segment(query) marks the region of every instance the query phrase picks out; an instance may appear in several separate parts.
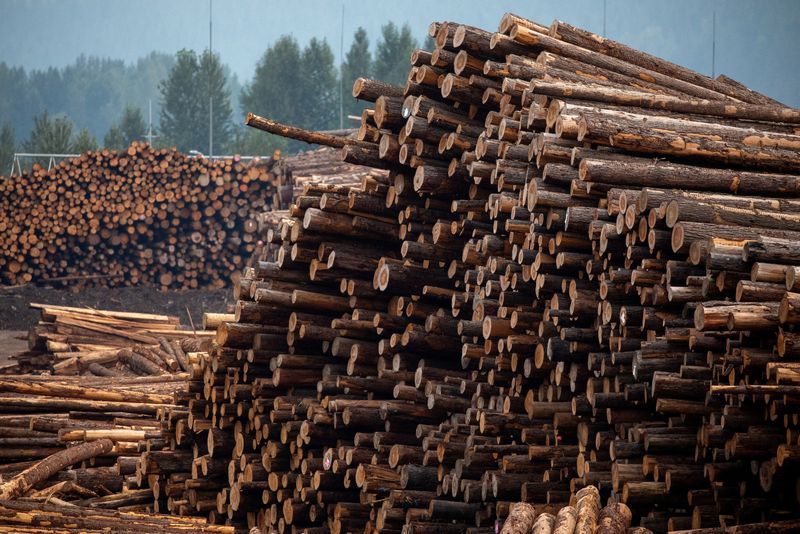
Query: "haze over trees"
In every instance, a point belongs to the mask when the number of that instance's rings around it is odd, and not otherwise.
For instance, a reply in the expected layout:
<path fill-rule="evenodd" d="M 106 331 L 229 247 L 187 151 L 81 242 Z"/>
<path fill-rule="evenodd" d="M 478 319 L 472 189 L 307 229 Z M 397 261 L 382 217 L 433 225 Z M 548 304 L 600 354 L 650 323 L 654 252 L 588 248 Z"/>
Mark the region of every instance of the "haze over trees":
<path fill-rule="evenodd" d="M 99 146 L 121 150 L 135 140 L 144 140 L 150 126 L 147 117 L 148 106 L 152 106 L 153 145 L 176 146 L 182 151 L 197 150 L 205 154 L 209 151 L 209 97 L 212 102 L 214 153 L 268 155 L 276 148 L 295 150 L 303 145 L 271 137 L 243 126 L 244 112 L 250 111 L 281 121 L 307 128 L 325 130 L 352 127 L 355 123 L 347 119 L 348 115 L 359 116 L 366 105 L 350 97 L 352 85 L 358 76 L 369 76 L 396 84 L 404 84 L 410 54 L 417 45 L 408 25 L 400 27 L 389 21 L 373 42 L 363 27 L 356 30 L 341 65 L 337 65 L 330 44 L 324 39 L 313 38 L 302 47 L 293 36 L 284 35 L 266 49 L 254 67 L 253 75 L 243 87 L 218 54 L 182 49 L 174 55 L 153 52 L 130 65 L 120 60 L 82 56 L 66 67 L 30 71 L 0 63 L 0 174 L 5 174 L 10 167 L 13 153 L 22 150 L 40 153 L 72 153 Z"/>

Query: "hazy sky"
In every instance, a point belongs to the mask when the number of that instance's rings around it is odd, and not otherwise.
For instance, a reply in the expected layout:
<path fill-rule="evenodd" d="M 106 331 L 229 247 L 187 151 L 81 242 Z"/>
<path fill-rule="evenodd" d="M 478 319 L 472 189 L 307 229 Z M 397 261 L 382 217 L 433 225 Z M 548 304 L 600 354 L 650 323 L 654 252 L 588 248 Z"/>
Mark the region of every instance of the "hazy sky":
<path fill-rule="evenodd" d="M 723 73 L 790 105 L 800 106 L 800 0 L 607 0 L 605 35 L 707 74 L 712 74 L 712 20 L 716 10 L 716 74 Z M 258 57 L 282 34 L 291 33 L 302 43 L 314 36 L 327 38 L 338 59 L 344 6 L 344 50 L 357 26 L 366 27 L 373 45 L 384 22 L 409 23 L 418 39 L 422 39 L 431 20 L 452 20 L 495 30 L 502 14 L 510 11 L 548 25 L 555 17 L 602 34 L 604 0 L 404 0 L 397 2 L 358 0 L 213 0 L 213 47 L 244 83 L 249 80 Z M 133 61 L 153 50 L 173 53 L 183 47 L 200 50 L 208 46 L 209 1 L 203 0 L 0 0 L 0 61 L 31 68 L 68 65 L 80 54 L 105 56 Z"/>

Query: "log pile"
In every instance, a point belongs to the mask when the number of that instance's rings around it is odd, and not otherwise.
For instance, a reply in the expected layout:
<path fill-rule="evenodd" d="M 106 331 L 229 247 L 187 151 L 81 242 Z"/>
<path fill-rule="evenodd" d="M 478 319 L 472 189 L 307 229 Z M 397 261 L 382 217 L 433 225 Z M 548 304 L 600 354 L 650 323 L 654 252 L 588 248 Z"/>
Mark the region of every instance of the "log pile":
<path fill-rule="evenodd" d="M 555 534 L 585 532 L 603 534 L 645 534 L 652 531 L 643 527 L 630 527 L 632 515 L 630 508 L 623 503 L 611 502 L 601 509 L 597 486 L 589 485 L 578 491 L 574 497 L 572 504 L 560 508 L 556 513 L 539 512 L 527 502 L 516 503 L 510 507 L 509 515 L 499 534 L 551 533 Z M 727 527 L 715 527 L 685 530 L 672 530 L 672 534 L 720 534 L 793 533 L 800 529 L 800 519 L 791 519 L 780 521 L 757 523 Z"/>
<path fill-rule="evenodd" d="M 196 326 L 180 325 L 177 317 L 155 314 L 92 309 L 32 303 L 30 307 L 41 310 L 41 318 L 28 332 L 28 350 L 15 356 L 16 364 L 5 371 L 14 373 L 49 372 L 58 375 L 92 374 L 98 376 L 120 376 L 155 375 L 184 372 L 189 366 L 186 353 L 201 350 L 204 341 L 213 336 L 216 325 L 227 314 L 209 314 L 213 319 Z"/>
<path fill-rule="evenodd" d="M 257 247 L 261 236 L 260 213 L 288 207 L 306 182 L 355 185 L 369 169 L 341 162 L 337 151 L 326 147 L 283 158 L 278 150 L 272 158 L 245 162 L 237 158 L 211 161 L 135 142 L 123 153 L 107 150 L 86 153 L 46 171 L 38 166 L 19 177 L 0 178 L 0 279 L 0 283 L 12 285 L 30 283 L 66 284 L 72 287 L 142 285 L 166 289 L 225 287 Z"/>
<path fill-rule="evenodd" d="M 157 149 L 135 141 L 126 151 L 120 152 L 105 149 L 86 153 L 46 170 L 38 166 L 18 177 L 0 179 L 0 283 L 11 285 L 29 283 L 68 283 L 74 286 L 94 286 L 144 285 L 161 288 L 223 287 L 255 247 L 257 224 L 253 214 L 269 209 L 276 177 L 270 170 L 277 158 L 246 163 L 237 158 L 213 161 L 188 156 L 173 149 Z"/>
<path fill-rule="evenodd" d="M 272 203 L 273 210 L 263 213 L 270 213 L 276 210 L 288 209 L 297 197 L 301 194 L 305 185 L 309 183 L 328 183 L 332 184 L 354 186 L 358 184 L 363 176 L 375 171 L 367 167 L 350 164 L 342 161 L 338 150 L 328 147 L 321 147 L 294 155 L 284 156 L 277 161 L 272 170 L 276 178 L 275 184 L 276 190 Z"/>
<path fill-rule="evenodd" d="M 249 125 L 311 142 L 341 147 L 343 160 L 390 170 L 390 182 L 367 182 L 360 190 L 325 191 L 318 202 L 301 196 L 292 218 L 282 224 L 279 255 L 243 276 L 237 307 L 265 309 L 218 331 L 219 350 L 206 363 L 205 385 L 219 384 L 224 376 L 250 377 L 256 362 L 269 366 L 248 391 L 254 407 L 264 397 L 264 418 L 249 407 L 242 441 L 281 465 L 282 476 L 241 517 L 264 528 L 312 527 L 331 530 L 488 532 L 520 500 L 555 516 L 584 486 L 597 485 L 599 503 L 622 503 L 630 509 L 632 523 L 654 532 L 785 520 L 798 516 L 798 376 L 795 349 L 795 265 L 800 265 L 795 216 L 799 182 L 800 113 L 723 77 L 714 80 L 557 21 L 550 28 L 507 14 L 497 34 L 448 22 L 430 26 L 438 49 L 413 53 L 409 81 L 403 89 L 360 78 L 352 94 L 376 104 L 363 115 L 362 130 L 378 132 L 370 139 L 343 141 L 293 129 L 250 115 Z M 320 496 L 328 487 L 341 493 L 333 506 Z M 337 258 L 353 248 L 361 254 L 338 265 Z M 326 462 L 318 475 L 315 458 Z"/>
<path fill-rule="evenodd" d="M 800 255 L 793 213 L 797 212 L 800 114 L 723 77 L 712 79 L 560 22 L 547 27 L 507 14 L 495 33 L 452 23 L 434 23 L 435 51 L 415 50 L 406 87 L 359 79 L 353 95 L 376 104 L 365 112 L 357 139 L 299 130 L 251 115 L 247 123 L 273 133 L 338 148 L 344 161 L 385 170 L 363 176 L 359 187 L 308 183 L 285 217 L 273 225 L 236 282 L 234 318 L 220 322 L 212 349 L 192 355 L 189 379 L 158 414 L 164 442 L 153 441 L 136 463 L 134 479 L 147 482 L 153 509 L 266 532 L 428 534 L 511 532 L 789 532 L 797 528 L 800 448 L 797 335 Z"/>

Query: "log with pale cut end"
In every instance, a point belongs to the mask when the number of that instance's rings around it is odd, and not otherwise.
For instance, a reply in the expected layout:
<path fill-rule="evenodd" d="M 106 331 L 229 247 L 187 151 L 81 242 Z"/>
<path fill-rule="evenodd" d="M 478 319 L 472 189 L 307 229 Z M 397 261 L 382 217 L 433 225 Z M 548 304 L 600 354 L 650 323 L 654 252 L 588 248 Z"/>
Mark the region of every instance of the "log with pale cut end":
<path fill-rule="evenodd" d="M 530 531 L 530 534 L 553 534 L 553 527 L 554 527 L 556 518 L 553 514 L 544 512 L 538 515 L 534 521 L 533 525 Z"/>
<path fill-rule="evenodd" d="M 500 534 L 528 534 L 533 526 L 535 515 L 535 511 L 533 506 L 527 503 L 520 502 L 513 505 L 509 515 L 506 519 Z"/>
<path fill-rule="evenodd" d="M 573 534 L 577 520 L 577 510 L 572 506 L 564 506 L 557 514 L 553 530 L 553 534 Z"/>
<path fill-rule="evenodd" d="M 597 521 L 600 508 L 600 496 L 596 486 L 587 486 L 578 491 L 575 496 L 576 500 L 575 506 L 577 513 L 577 519 L 575 527 L 575 534 L 593 534 Z"/>
<path fill-rule="evenodd" d="M 47 457 L 21 472 L 0 486 L 0 500 L 13 499 L 22 495 L 38 483 L 48 479 L 57 472 L 74 464 L 110 452 L 114 446 L 113 442 L 109 439 L 101 439 L 96 441 L 83 443 L 56 453 Z"/>
<path fill-rule="evenodd" d="M 601 510 L 598 517 L 598 523 L 594 534 L 626 534 L 632 519 L 632 514 L 628 506 L 622 503 L 614 503 L 608 505 Z"/>
<path fill-rule="evenodd" d="M 780 303 L 778 313 L 778 317 L 781 325 L 788 325 L 800 323 L 800 293 L 787 292 L 784 296 Z"/>

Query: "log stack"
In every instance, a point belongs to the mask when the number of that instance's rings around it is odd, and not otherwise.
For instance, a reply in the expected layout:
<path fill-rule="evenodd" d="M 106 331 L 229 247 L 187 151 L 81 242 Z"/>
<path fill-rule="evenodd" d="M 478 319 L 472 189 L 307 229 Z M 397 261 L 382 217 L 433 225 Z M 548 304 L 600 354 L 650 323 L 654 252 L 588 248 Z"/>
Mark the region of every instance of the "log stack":
<path fill-rule="evenodd" d="M 315 298 L 305 289 L 260 293 L 282 311 L 343 313 L 323 329 L 305 327 L 322 341 L 322 354 L 348 358 L 347 377 L 325 366 L 320 380 L 303 359 L 303 372 L 283 372 L 278 361 L 270 367 L 273 387 L 291 384 L 289 405 L 279 396 L 270 408 L 279 413 L 292 407 L 293 420 L 280 423 L 280 436 L 293 442 L 291 472 L 321 444 L 333 474 L 342 473 L 341 489 L 360 488 L 357 529 L 414 532 L 490 530 L 519 499 L 555 516 L 584 486 L 597 485 L 599 502 L 624 503 L 631 511 L 632 524 L 657 532 L 796 519 L 798 498 L 797 367 L 794 348 L 795 266 L 800 264 L 793 218 L 798 196 L 799 113 L 726 78 L 712 79 L 560 22 L 547 27 L 507 14 L 496 33 L 451 23 L 432 24 L 437 50 L 414 52 L 408 82 L 403 89 L 360 78 L 352 94 L 376 104 L 363 115 L 362 131 L 379 131 L 377 137 L 342 142 L 249 116 L 251 126 L 341 148 L 343 160 L 389 170 L 390 183 L 348 191 L 348 205 L 323 197 L 319 208 L 300 197 L 294 220 L 285 223 L 282 248 L 307 261 Z M 340 510 L 304 499 L 301 494 L 276 494 L 268 517 L 247 516 L 265 529 L 293 525 L 289 506 L 309 512 L 304 521 L 335 531 L 343 529 Z M 321 231 L 359 242 L 364 258 L 336 278 L 349 301 L 320 296 L 337 246 L 307 235 Z M 356 199 L 380 192 L 385 200 L 371 211 L 393 227 L 364 223 Z M 339 322 L 371 319 L 370 333 L 338 331 Z M 299 314 L 287 327 L 289 353 L 301 333 Z M 365 284 L 366 256 L 378 263 Z M 316 383 L 318 396 L 310 398 L 302 391 Z M 279 270 L 267 285 L 285 283 Z M 351 443 L 345 436 L 349 425 L 357 431 Z M 317 244 L 317 256 L 301 252 Z"/>
<path fill-rule="evenodd" d="M 51 372 L 56 375 L 69 375 L 92 374 L 98 376 L 120 376 L 155 375 L 184 372 L 189 368 L 187 353 L 202 350 L 204 341 L 212 338 L 218 322 L 233 315 L 225 314 L 206 314 L 202 325 L 180 325 L 177 317 L 155 314 L 95 309 L 31 303 L 30 307 L 41 311 L 41 319 L 28 331 L 28 350 L 13 357 L 16 363 L 3 371 L 15 374 Z"/>
<path fill-rule="evenodd" d="M 337 150 L 323 148 L 282 158 L 278 150 L 272 158 L 244 161 L 237 157 L 212 161 L 135 142 L 124 152 L 104 150 L 82 154 L 47 171 L 38 166 L 18 177 L 0 178 L 0 283 L 13 285 L 34 282 L 74 287 L 143 285 L 165 289 L 225 287 L 258 245 L 261 236 L 260 213 L 291 205 L 296 190 L 306 182 L 325 183 L 332 175 L 338 184 L 355 185 L 367 170 L 340 161 Z"/>
<path fill-rule="evenodd" d="M 158 149 L 135 141 L 126 151 L 98 150 L 64 161 L 49 170 L 37 166 L 20 176 L 0 179 L 0 283 L 12 285 L 30 283 L 67 283 L 74 287 L 136 285 L 175 289 L 186 288 L 223 287 L 253 249 L 257 238 L 254 214 L 269 208 L 276 176 L 270 171 L 278 157 L 246 163 L 237 157 L 214 161 L 189 156 L 172 149 Z"/>
<path fill-rule="evenodd" d="M 284 218 L 274 223 L 235 285 L 235 318 L 220 322 L 212 349 L 194 355 L 189 380 L 158 415 L 168 441 L 148 448 L 136 464 L 135 479 L 148 481 L 155 509 L 264 532 L 428 534 L 511 532 L 789 532 L 798 520 L 798 359 L 795 347 L 800 259 L 795 232 L 800 114 L 725 77 L 712 79 L 558 21 L 548 27 L 508 14 L 496 33 L 447 22 L 430 25 L 437 49 L 415 51 L 405 88 L 360 78 L 353 95 L 376 104 L 364 113 L 359 137 L 345 139 L 286 126 L 251 114 L 247 123 L 271 132 L 340 149 L 344 162 L 374 167 L 358 187 L 308 184 Z"/>

